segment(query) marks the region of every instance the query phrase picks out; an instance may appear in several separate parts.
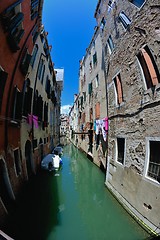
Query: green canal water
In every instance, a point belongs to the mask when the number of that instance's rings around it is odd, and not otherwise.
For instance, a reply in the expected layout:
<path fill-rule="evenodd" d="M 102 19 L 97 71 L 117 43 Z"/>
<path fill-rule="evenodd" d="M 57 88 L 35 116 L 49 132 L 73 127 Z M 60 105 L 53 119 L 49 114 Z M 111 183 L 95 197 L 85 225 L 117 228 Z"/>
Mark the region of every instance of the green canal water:
<path fill-rule="evenodd" d="M 105 177 L 104 173 L 91 162 L 86 157 L 83 153 L 78 150 L 72 145 L 68 145 L 64 147 L 63 166 L 58 177 L 52 172 L 41 172 L 28 183 L 23 192 L 19 198 L 19 202 L 8 222 L 7 233 L 16 240 L 143 240 L 148 238 L 148 234 L 138 225 L 113 197 L 104 185 Z"/>

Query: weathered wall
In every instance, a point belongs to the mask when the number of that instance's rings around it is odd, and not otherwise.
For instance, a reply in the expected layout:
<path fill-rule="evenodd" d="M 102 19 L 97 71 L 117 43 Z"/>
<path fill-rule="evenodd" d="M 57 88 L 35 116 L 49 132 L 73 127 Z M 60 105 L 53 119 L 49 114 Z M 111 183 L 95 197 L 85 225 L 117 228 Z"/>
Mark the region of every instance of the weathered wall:
<path fill-rule="evenodd" d="M 147 169 L 149 158 L 149 139 L 156 140 L 160 140 L 160 126 L 159 122 L 160 110 L 160 97 L 159 90 L 160 84 L 156 84 L 154 93 L 152 88 L 147 89 L 137 58 L 140 49 L 146 45 L 148 46 L 159 69 L 160 69 L 160 57 L 159 53 L 160 45 L 160 29 L 159 24 L 160 20 L 159 9 L 159 1 L 145 1 L 142 7 L 138 8 L 128 1 L 124 0 L 114 2 L 111 9 L 108 8 L 108 1 L 102 0 L 100 6 L 100 14 L 97 10 L 96 16 L 98 25 L 99 25 L 103 16 L 106 20 L 106 24 L 101 34 L 102 38 L 103 48 L 105 52 L 105 60 L 108 100 L 109 133 L 108 138 L 108 157 L 106 177 L 106 184 L 120 200 L 122 202 L 128 205 L 130 209 L 134 212 L 149 226 L 154 230 L 159 227 L 160 212 L 159 211 L 160 194 L 158 181 L 148 177 L 147 173 Z M 116 100 L 116 95 L 115 91 L 114 78 L 120 72 L 123 94 L 123 102 L 119 105 Z M 117 137 L 121 137 L 125 139 L 125 146 L 124 165 L 117 161 Z M 119 19 L 119 14 L 122 10 L 130 18 L 131 23 L 127 29 L 125 29 Z M 111 54 L 109 51 L 107 41 L 110 34 L 114 43 L 114 48 Z"/>

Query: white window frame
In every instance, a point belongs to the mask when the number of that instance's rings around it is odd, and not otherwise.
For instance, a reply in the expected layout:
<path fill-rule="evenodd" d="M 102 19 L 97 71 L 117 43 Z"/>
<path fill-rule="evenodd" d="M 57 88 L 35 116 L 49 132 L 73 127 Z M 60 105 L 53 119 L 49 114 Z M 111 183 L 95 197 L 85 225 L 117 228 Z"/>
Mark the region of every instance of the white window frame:
<path fill-rule="evenodd" d="M 145 90 L 148 90 L 146 81 L 144 73 L 140 62 L 137 56 L 136 57 L 137 61 L 141 74 L 144 86 Z"/>
<path fill-rule="evenodd" d="M 119 19 L 121 23 L 125 30 L 127 30 L 127 29 L 131 23 L 131 21 L 127 15 L 122 11 L 121 13 L 120 11 L 119 18 Z"/>
<path fill-rule="evenodd" d="M 136 6 L 135 4 L 131 2 L 131 0 L 130 1 L 130 3 L 136 7 L 136 8 L 141 9 L 145 3 L 147 1 L 145 0 L 144 2 L 141 6 L 141 7 Z"/>
<path fill-rule="evenodd" d="M 116 145 L 116 151 L 115 156 L 116 154 L 116 161 L 119 165 L 124 167 L 125 166 L 126 158 L 126 138 L 123 136 L 117 136 L 116 139 L 115 144 L 116 142 L 115 147 Z M 117 139 L 119 138 L 123 138 L 125 143 L 124 144 L 124 162 L 122 163 L 118 161 L 118 143 Z"/>
<path fill-rule="evenodd" d="M 110 56 L 111 55 L 113 51 L 114 47 L 115 48 L 113 40 L 111 35 L 110 34 L 107 40 L 107 43 L 109 51 Z M 111 48 L 110 41 L 110 39 L 113 45 L 113 48 Z"/>
<path fill-rule="evenodd" d="M 148 175 L 149 162 L 150 156 L 150 146 L 149 142 L 152 141 L 159 141 L 160 143 L 160 137 L 146 137 L 146 154 L 145 159 L 144 172 L 143 174 L 146 179 L 150 180 L 150 181 L 159 185 L 160 184 L 156 179 L 152 178 L 149 176 Z"/>

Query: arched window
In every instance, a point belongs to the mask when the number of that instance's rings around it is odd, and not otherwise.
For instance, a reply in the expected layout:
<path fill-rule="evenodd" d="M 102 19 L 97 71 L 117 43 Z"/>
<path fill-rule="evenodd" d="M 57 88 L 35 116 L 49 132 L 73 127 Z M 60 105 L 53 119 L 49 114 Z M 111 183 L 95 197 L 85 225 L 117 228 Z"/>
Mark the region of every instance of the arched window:
<path fill-rule="evenodd" d="M 122 86 L 120 74 L 119 74 L 114 78 L 114 82 L 116 91 L 117 99 L 116 98 L 117 104 L 121 104 L 123 101 L 123 95 Z"/>
<path fill-rule="evenodd" d="M 151 88 L 159 83 L 160 75 L 157 66 L 149 48 L 148 47 L 148 46 L 143 47 L 145 48 L 140 49 L 140 51 L 138 55 L 137 55 L 140 66 L 142 71 L 143 77 L 145 80 L 146 87 L 147 89 Z"/>

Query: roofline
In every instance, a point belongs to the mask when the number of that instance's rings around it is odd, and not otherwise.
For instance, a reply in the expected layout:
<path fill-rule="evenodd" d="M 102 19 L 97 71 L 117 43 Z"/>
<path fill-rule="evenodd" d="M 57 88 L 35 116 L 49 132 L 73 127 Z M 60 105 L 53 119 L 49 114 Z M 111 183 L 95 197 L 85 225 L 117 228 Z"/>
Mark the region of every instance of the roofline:
<path fill-rule="evenodd" d="M 97 5 L 96 8 L 94 16 L 96 19 L 97 11 L 102 0 L 99 0 Z"/>

